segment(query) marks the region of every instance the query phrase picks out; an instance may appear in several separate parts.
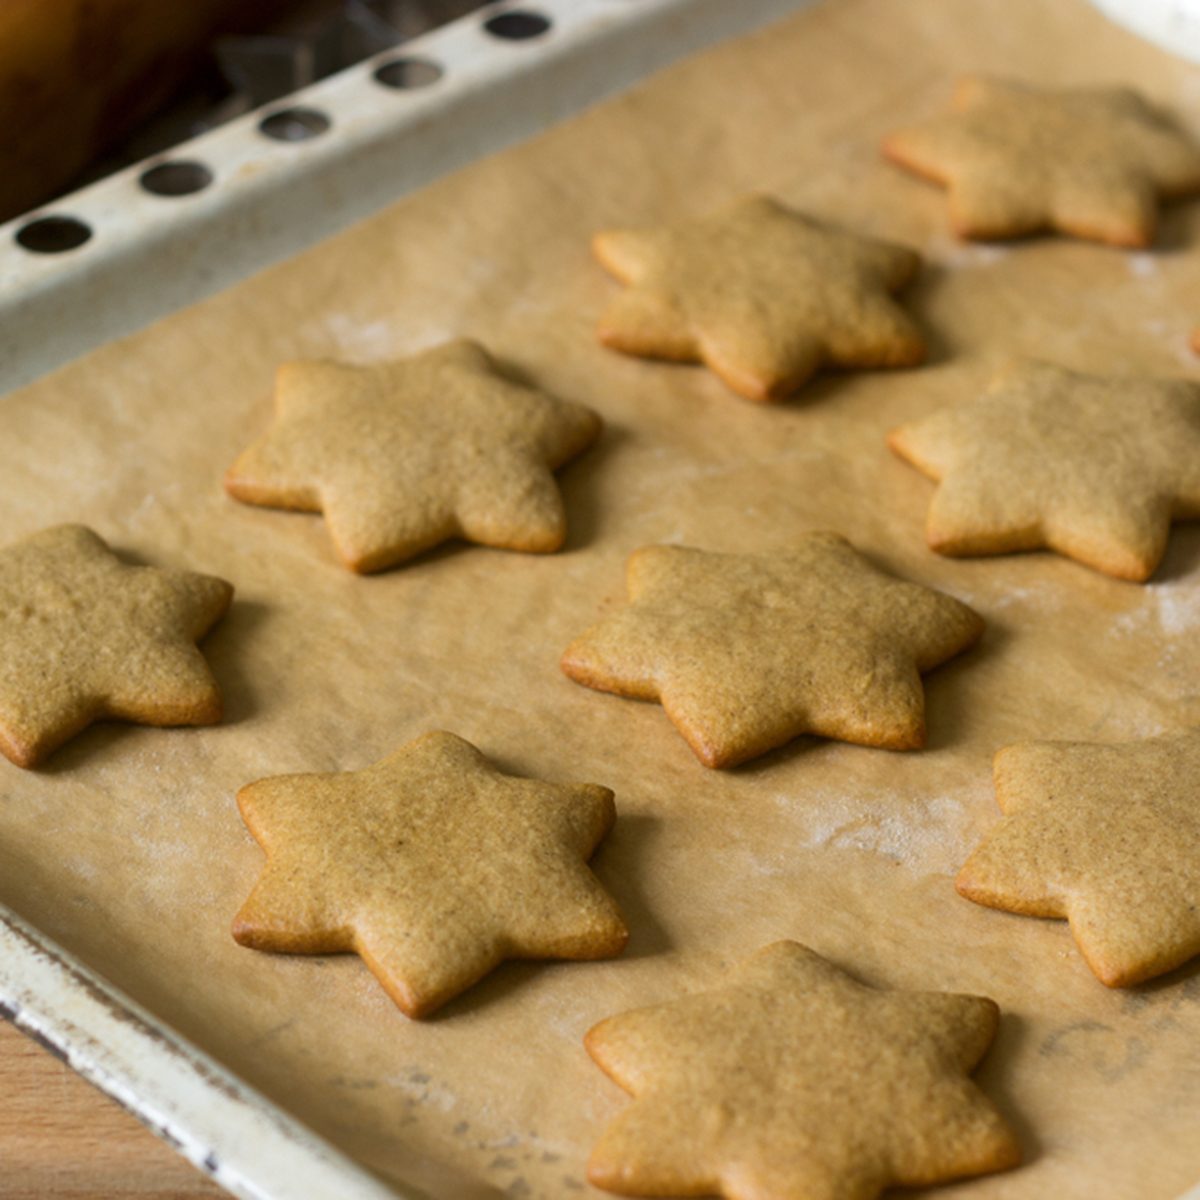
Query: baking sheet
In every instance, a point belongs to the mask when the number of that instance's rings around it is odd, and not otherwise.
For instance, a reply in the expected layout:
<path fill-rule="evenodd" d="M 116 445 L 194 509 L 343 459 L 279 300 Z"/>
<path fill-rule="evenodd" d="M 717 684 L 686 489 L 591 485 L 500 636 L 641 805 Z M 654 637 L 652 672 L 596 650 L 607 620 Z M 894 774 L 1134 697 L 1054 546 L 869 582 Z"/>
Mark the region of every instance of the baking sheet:
<path fill-rule="evenodd" d="M 1132 81 L 1185 114 L 1200 90 L 1197 73 L 1109 25 L 1081 1 L 1047 7 L 1032 0 L 839 0 L 698 58 L 526 145 L 470 167 L 325 245 L 6 398 L 0 506 L 6 536 L 81 518 L 132 557 L 224 575 L 238 587 L 234 608 L 204 645 L 227 697 L 228 722 L 207 731 L 95 727 L 33 774 L 6 767 L 0 785 L 0 898 L 325 1137 L 396 1184 L 441 1195 L 558 1197 L 579 1191 L 592 1138 L 626 1101 L 586 1058 L 579 1038 L 601 1016 L 705 984 L 722 965 L 779 936 L 801 939 L 874 983 L 983 992 L 1000 1002 L 1005 1019 L 979 1079 L 1019 1130 L 1030 1164 L 1018 1171 L 939 1191 L 984 1197 L 1175 1196 L 1200 1176 L 1195 1124 L 1200 1088 L 1200 974 L 1195 967 L 1126 993 L 1103 990 L 1080 961 L 1065 926 L 981 910 L 954 895 L 952 873 L 997 815 L 989 781 L 992 751 L 1025 737 L 1122 739 L 1200 720 L 1200 529 L 1179 527 L 1153 584 L 1125 585 L 1048 555 L 956 562 L 927 553 L 920 532 L 931 486 L 883 448 L 887 429 L 973 393 L 1009 353 L 1036 353 L 1083 369 L 1196 374 L 1185 344 L 1200 283 L 1197 206 L 1171 209 L 1154 255 L 1044 239 L 1013 247 L 961 246 L 947 236 L 942 194 L 880 162 L 875 146 L 890 127 L 941 107 L 958 72 L 983 68 L 1049 83 Z M 627 955 L 609 964 L 508 964 L 426 1024 L 406 1021 L 355 958 L 276 958 L 237 948 L 227 930 L 262 861 L 233 806 L 238 786 L 268 774 L 361 767 L 427 728 L 452 728 L 513 771 L 612 786 L 620 820 L 595 862 L 633 930 Z M 808 528 L 838 528 L 885 566 L 968 600 L 990 623 L 982 645 L 928 677 L 929 749 L 906 756 L 806 739 L 729 774 L 700 768 L 660 710 L 573 686 L 556 669 L 561 647 L 623 593 L 624 557 L 649 541 L 767 550 Z M 241 507 L 220 492 L 222 470 L 268 420 L 272 368 L 283 359 L 326 355 L 360 363 L 406 353 L 459 334 L 481 338 L 510 366 L 547 389 L 594 406 L 609 424 L 599 445 L 562 473 L 571 531 L 563 554 L 542 558 L 454 545 L 381 577 L 356 578 L 335 565 L 320 519 Z M 922 370 L 827 377 L 778 409 L 747 405 L 699 369 L 626 360 L 594 345 L 591 326 L 614 286 L 586 254 L 593 229 L 702 212 L 751 189 L 923 249 L 931 263 L 909 296 L 935 347 Z"/>

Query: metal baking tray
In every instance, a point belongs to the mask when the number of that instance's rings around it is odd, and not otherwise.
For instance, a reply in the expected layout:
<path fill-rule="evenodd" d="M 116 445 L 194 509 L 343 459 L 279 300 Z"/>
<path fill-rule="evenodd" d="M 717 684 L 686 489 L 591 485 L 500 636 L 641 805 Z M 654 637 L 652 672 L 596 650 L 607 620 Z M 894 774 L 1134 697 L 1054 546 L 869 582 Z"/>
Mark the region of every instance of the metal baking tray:
<path fill-rule="evenodd" d="M 539 0 L 529 5 L 495 4 L 270 106 L 0 227 L 0 392 L 6 392 L 94 348 L 226 286 L 331 234 L 458 166 L 527 136 L 691 52 L 806 5 L 808 0 Z M 114 1098 L 232 1194 L 249 1198 L 379 1198 L 397 1195 L 14 913 L 0 905 L 0 1011 Z M 182 167 L 183 194 L 159 194 L 144 177 L 165 162 Z M 502 37 L 488 30 L 501 14 L 526 36 Z"/>

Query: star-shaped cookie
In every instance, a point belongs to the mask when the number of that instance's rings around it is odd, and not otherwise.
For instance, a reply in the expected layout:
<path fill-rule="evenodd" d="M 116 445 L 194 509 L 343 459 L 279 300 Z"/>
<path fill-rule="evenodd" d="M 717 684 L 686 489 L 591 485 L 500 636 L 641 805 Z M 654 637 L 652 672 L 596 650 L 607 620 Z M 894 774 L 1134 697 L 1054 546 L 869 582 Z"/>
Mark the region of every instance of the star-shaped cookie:
<path fill-rule="evenodd" d="M 1109 987 L 1129 986 L 1173 969 L 1200 952 L 1200 731 L 1121 744 L 1034 742 L 1007 747 L 995 755 L 994 772 L 997 799 L 1005 816 L 967 860 L 957 878 L 958 892 L 977 903 L 1022 914 L 1067 919 L 1082 954 L 1097 977 Z"/>
<path fill-rule="evenodd" d="M 600 432 L 600 420 L 592 411 L 512 381 L 498 372 L 481 345 L 458 339 L 404 360 L 363 367 L 324 361 L 286 363 L 277 370 L 275 421 L 268 434 L 242 454 L 226 474 L 226 490 L 247 503 L 324 513 L 337 553 L 353 571 L 370 572 L 389 567 L 454 536 L 485 545 L 530 552 L 551 552 L 561 547 L 566 531 L 564 509 L 552 471 L 582 451 Z"/>
<path fill-rule="evenodd" d="M 424 1017 L 508 958 L 594 959 L 618 955 L 627 941 L 627 929 L 615 905 L 585 864 L 615 820 L 612 792 L 596 785 L 559 785 L 504 775 L 467 741 L 445 731 L 427 734 L 364 770 L 334 774 L 272 777 L 243 787 L 237 798 L 243 818 L 268 857 L 263 873 L 234 921 L 233 935 L 240 944 L 262 950 L 312 954 L 356 952 L 409 1017 Z"/>
<path fill-rule="evenodd" d="M 948 187 L 951 224 L 960 237 L 986 239 L 1018 237 L 1047 229 L 1121 246 L 1147 246 L 1154 238 L 1158 200 L 1200 192 L 1200 148 L 1136 93 L 1123 87 L 1050 90 L 984 77 L 964 78 L 954 94 L 953 110 L 891 135 L 884 143 L 884 153 L 898 164 Z"/>
<path fill-rule="evenodd" d="M 589 1160 L 588 1180 L 606 1190 L 634 1195 L 720 1195 L 732 1200 L 870 1200 L 892 1185 L 922 1186 L 1017 1165 L 1019 1144 L 969 1075 L 994 1040 L 998 1008 L 989 998 L 932 992 L 881 991 L 861 984 L 801 944 L 785 941 L 771 944 L 738 965 L 718 988 L 609 1018 L 587 1032 L 584 1045 L 598 1065 L 636 1100 L 604 1131 Z"/>
<path fill-rule="evenodd" d="M 602 344 L 633 355 L 706 364 L 738 394 L 758 402 L 776 401 L 794 392 L 821 367 L 904 367 L 922 362 L 926 344 L 913 321 L 890 297 L 916 274 L 920 256 L 905 247 L 856 235 L 793 212 L 768 197 L 752 195 L 709 217 L 651 229 L 600 232 L 592 242 L 598 260 L 629 287 L 614 299 L 598 325 Z"/>
<path fill-rule="evenodd" d="M 234 589 L 223 580 L 190 572 L 124 564 L 99 536 L 81 524 L 51 527 L 0 550 L 0 751 L 18 766 L 31 767 L 96 719 L 112 718 L 159 726 L 213 724 L 221 719 L 221 700 L 215 680 L 195 644 L 228 609 Z"/>
<path fill-rule="evenodd" d="M 925 743 L 924 702 L 921 675 L 972 644 L 983 631 L 980 617 L 955 598 L 882 574 L 836 533 L 812 533 L 800 537 L 792 549 L 778 554 L 723 554 L 676 546 L 647 546 L 631 555 L 626 573 L 630 604 L 602 620 L 568 647 L 560 662 L 567 676 L 587 686 L 639 699 L 658 700 L 701 761 L 708 767 L 731 767 L 806 733 L 892 749 L 917 749 Z"/>
<path fill-rule="evenodd" d="M 1164 552 L 1172 518 L 1200 517 L 1200 385 L 1188 381 L 1089 376 L 1034 360 L 1013 363 L 977 398 L 893 431 L 887 440 L 892 449 L 938 483 L 928 514 L 926 532 L 929 546 L 945 555 L 981 555 L 1049 548 L 1119 578 L 1141 581 L 1152 575 Z"/>

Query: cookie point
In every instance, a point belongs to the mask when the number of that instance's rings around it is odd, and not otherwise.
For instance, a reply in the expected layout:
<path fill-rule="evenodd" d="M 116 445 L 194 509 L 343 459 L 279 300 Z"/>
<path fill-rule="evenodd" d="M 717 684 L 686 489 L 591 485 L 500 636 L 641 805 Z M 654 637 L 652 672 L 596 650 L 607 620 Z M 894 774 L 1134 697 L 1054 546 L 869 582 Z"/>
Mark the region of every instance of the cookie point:
<path fill-rule="evenodd" d="M 927 742 L 927 732 L 924 720 L 918 720 L 912 724 L 898 728 L 878 741 L 877 745 L 889 750 L 901 752 L 909 752 L 924 749 Z"/>
<path fill-rule="evenodd" d="M 1134 986 L 1161 972 L 1153 969 L 1139 969 L 1134 966 L 1114 964 L 1100 960 L 1089 954 L 1083 944 L 1077 942 L 1087 965 L 1098 980 L 1109 989 L 1120 989 Z"/>
<path fill-rule="evenodd" d="M 335 543 L 334 548 L 338 560 L 343 567 L 358 575 L 367 575 L 380 572 L 403 561 L 403 555 L 377 550 L 373 552 L 359 552 Z"/>
<path fill-rule="evenodd" d="M 235 594 L 234 584 L 218 576 L 205 575 L 201 577 L 205 582 L 205 586 L 210 590 L 214 602 L 212 618 L 209 628 L 227 614 L 232 604 Z"/>
<path fill-rule="evenodd" d="M 592 1057 L 596 1059 L 596 1051 L 602 1036 L 602 1031 L 608 1023 L 607 1019 L 597 1023 L 585 1031 L 582 1040 L 585 1049 Z"/>
<path fill-rule="evenodd" d="M 235 802 L 243 816 L 246 816 L 248 808 L 252 803 L 254 796 L 267 781 L 260 780 L 251 783 L 245 784 L 239 788 L 235 794 Z"/>
<path fill-rule="evenodd" d="M 739 760 L 734 752 L 708 741 L 694 731 L 679 726 L 679 717 L 668 710 L 668 717 L 676 724 L 696 758 L 708 769 L 722 769 L 735 766 Z"/>
<path fill-rule="evenodd" d="M 1123 228 L 1107 230 L 1103 232 L 1080 230 L 1078 236 L 1097 240 L 1119 248 L 1138 250 L 1151 250 L 1156 237 L 1156 228 L 1152 225 L 1130 225 Z"/>
<path fill-rule="evenodd" d="M 998 1170 L 1005 1170 L 1012 1169 L 1021 1165 L 1024 1158 L 1021 1147 L 1016 1138 L 1005 1126 L 998 1133 L 994 1150 L 993 1169 Z"/>
<path fill-rule="evenodd" d="M 588 1183 L 606 1191 L 624 1193 L 627 1187 L 626 1174 L 620 1167 L 598 1159 L 594 1155 L 587 1164 L 586 1175 Z"/>
<path fill-rule="evenodd" d="M 1025 911 L 1011 908 L 987 881 L 976 873 L 975 854 L 974 852 L 961 867 L 954 880 L 955 891 L 959 896 L 981 907 L 1006 911 Z M 983 872 L 986 877 L 986 867 Z"/>
<path fill-rule="evenodd" d="M 769 404 L 779 402 L 798 389 L 808 377 L 784 380 L 764 378 L 739 369 L 724 360 L 702 353 L 703 362 L 722 382 L 742 398 L 758 404 Z"/>
<path fill-rule="evenodd" d="M 626 273 L 622 268 L 619 254 L 615 248 L 620 239 L 622 231 L 609 229 L 598 231 L 591 236 L 590 247 L 593 257 L 609 274 L 626 283 Z"/>
<path fill-rule="evenodd" d="M 552 554 L 561 550 L 566 540 L 567 530 L 565 520 L 555 526 L 548 526 L 532 535 L 519 545 L 510 545 L 501 548 L 513 549 L 528 553 L 545 554 Z"/>
<path fill-rule="evenodd" d="M 949 557 L 957 557 L 968 556 L 970 552 L 962 544 L 958 539 L 933 526 L 927 525 L 925 532 L 926 542 L 929 548 L 938 554 Z"/>
<path fill-rule="evenodd" d="M 1020 748 L 1020 744 L 1011 744 L 995 750 L 992 759 L 993 772 L 998 771 L 1001 767 L 1005 760 L 1017 753 Z"/>
<path fill-rule="evenodd" d="M 220 724 L 224 716 L 224 706 L 221 694 L 214 685 L 211 695 L 197 708 L 193 724 L 200 726 L 206 726 Z"/>
<path fill-rule="evenodd" d="M 883 157 L 894 165 L 934 184 L 946 186 L 948 182 L 947 176 L 931 164 L 913 153 L 906 141 L 910 131 L 904 130 L 890 136 L 881 145 Z"/>
<path fill-rule="evenodd" d="M 248 487 L 239 474 L 238 463 L 236 462 L 225 473 L 222 479 L 223 490 L 232 498 L 239 501 L 248 503 L 252 502 L 253 489 Z"/>
<path fill-rule="evenodd" d="M 616 819 L 615 794 L 612 789 L 596 784 L 584 784 L 583 788 L 588 796 L 593 799 L 603 818 L 606 832 L 612 827 Z"/>
<path fill-rule="evenodd" d="M 961 601 L 956 601 L 965 623 L 964 635 L 960 650 L 965 650 L 977 644 L 982 638 L 988 625 L 982 615 L 969 605 Z"/>
<path fill-rule="evenodd" d="M 597 951 L 595 958 L 606 958 L 619 956 L 626 949 L 631 932 L 621 916 L 615 915 L 608 942 Z"/>
<path fill-rule="evenodd" d="M 431 998 L 423 1000 L 418 1000 L 394 989 L 384 983 L 384 989 L 403 1014 L 411 1020 L 425 1020 L 432 1016 L 444 1003 L 443 998 Z"/>
<path fill-rule="evenodd" d="M 33 768 L 41 762 L 44 754 L 41 750 L 35 747 L 19 746 L 5 740 L 0 746 L 0 752 L 16 766 L 27 770 Z"/>
<path fill-rule="evenodd" d="M 1131 582 L 1142 583 L 1146 582 L 1153 576 L 1160 562 L 1160 558 L 1156 558 L 1152 561 L 1146 560 L 1132 561 L 1126 565 L 1124 570 L 1120 572 L 1113 572 L 1119 577 Z"/>
<path fill-rule="evenodd" d="M 443 344 L 443 349 L 455 353 L 465 352 L 471 356 L 479 356 L 490 362 L 492 361 L 491 355 L 483 343 L 472 337 L 459 336 L 451 339 Z"/>
<path fill-rule="evenodd" d="M 883 138 L 879 145 L 880 151 L 885 158 L 901 166 L 906 166 L 903 150 L 903 141 L 906 135 L 905 131 L 896 131 Z"/>
<path fill-rule="evenodd" d="M 1047 547 L 1115 579 L 1133 583 L 1145 583 L 1153 575 L 1161 560 L 1162 551 L 1151 559 L 1126 549 L 1118 549 L 1116 553 L 1096 554 L 1091 547 L 1077 548 L 1060 548 L 1060 544 L 1054 542 Z"/>
<path fill-rule="evenodd" d="M 231 929 L 231 934 L 235 942 L 244 947 L 254 949 L 263 948 L 257 927 L 239 912 L 232 922 Z"/>
<path fill-rule="evenodd" d="M 578 644 L 573 642 L 561 655 L 559 661 L 559 668 L 567 677 L 576 682 L 584 683 L 591 677 L 582 663 L 582 657 Z"/>
<path fill-rule="evenodd" d="M 625 340 L 619 327 L 608 323 L 603 316 L 596 325 L 595 334 L 598 343 L 608 349 L 623 351 L 628 349 L 632 352 L 633 347 Z"/>
<path fill-rule="evenodd" d="M 1010 231 L 979 223 L 970 216 L 956 209 L 955 204 L 955 194 L 952 188 L 950 193 L 949 208 L 949 225 L 954 236 L 963 241 L 1003 241 L 1028 236 L 1031 231 Z"/>

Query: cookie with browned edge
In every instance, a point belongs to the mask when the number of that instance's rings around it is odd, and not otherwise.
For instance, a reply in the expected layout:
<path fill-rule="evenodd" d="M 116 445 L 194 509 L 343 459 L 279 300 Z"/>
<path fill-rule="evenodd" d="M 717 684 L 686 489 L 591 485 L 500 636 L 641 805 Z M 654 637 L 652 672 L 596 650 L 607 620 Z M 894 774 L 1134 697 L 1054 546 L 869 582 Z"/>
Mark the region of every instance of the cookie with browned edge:
<path fill-rule="evenodd" d="M 699 759 L 708 767 L 730 767 L 806 733 L 898 750 L 920 748 L 925 738 L 922 674 L 971 645 L 982 634 L 983 620 L 963 603 L 939 592 L 884 574 L 837 534 L 818 532 L 798 537 L 787 551 L 761 554 L 727 554 L 669 545 L 643 547 L 630 557 L 627 571 L 628 603 L 573 641 L 560 660 L 563 671 L 580 684 L 629 697 L 659 701 Z"/>
<path fill-rule="evenodd" d="M 1125 87 L 1049 89 L 986 77 L 967 77 L 957 85 L 951 112 L 933 117 L 888 136 L 883 151 L 893 161 L 948 188 L 951 225 L 961 237 L 983 239 L 1012 238 L 1047 230 L 1122 246 L 1144 247 L 1154 240 L 1159 199 L 1200 193 L 1200 146 L 1137 93 Z"/>
<path fill-rule="evenodd" d="M 821 367 L 876 368 L 912 366 L 924 360 L 926 343 L 915 323 L 891 296 L 914 277 L 921 261 L 915 251 L 896 244 L 862 236 L 799 213 L 766 196 L 750 196 L 708 216 L 653 228 L 603 231 L 593 238 L 593 251 L 601 263 L 628 287 L 609 304 L 597 332 L 602 344 L 632 355 L 705 364 L 736 392 L 751 401 L 772 402 L 792 394 Z"/>
<path fill-rule="evenodd" d="M 553 472 L 593 442 L 602 425 L 595 412 L 507 378 L 478 343 L 460 339 L 402 360 L 361 367 L 326 361 L 285 363 L 277 370 L 275 421 L 266 435 L 239 456 L 224 478 L 227 492 L 246 503 L 323 513 L 340 559 L 355 572 L 371 572 L 395 565 L 451 537 L 524 552 L 553 552 L 561 547 L 567 530 L 564 509 Z"/>
<path fill-rule="evenodd" d="M 881 990 L 863 985 L 811 950 L 784 940 L 767 946 L 732 968 L 713 989 L 609 1018 L 589 1030 L 584 1042 L 591 1057 L 635 1100 L 601 1135 L 589 1161 L 588 1179 L 604 1189 L 634 1196 L 717 1195 L 733 1200 L 871 1200 L 891 1186 L 921 1186 L 1015 1166 L 1021 1148 L 999 1114 L 969 1076 L 994 1039 L 999 1013 L 993 1000 L 971 995 Z"/>
<path fill-rule="evenodd" d="M 193 572 L 123 563 L 97 534 L 80 524 L 51 527 L 0 550 L 0 751 L 18 766 L 31 767 L 95 720 L 110 718 L 158 726 L 208 725 L 221 720 L 222 706 L 217 684 L 196 644 L 229 607 L 234 589 L 224 580 Z"/>
<path fill-rule="evenodd" d="M 1200 732 L 1193 731 L 1118 744 L 1031 742 L 1003 748 L 994 759 L 996 796 L 1004 817 L 966 861 L 957 878 L 958 892 L 979 904 L 1037 917 L 1066 918 L 1082 954 L 1095 975 L 1109 987 L 1128 986 L 1172 970 L 1200 952 Z"/>
<path fill-rule="evenodd" d="M 1086 375 L 1047 363 L 1027 360 L 1010 364 L 980 396 L 897 429 L 887 439 L 892 449 L 938 483 L 925 523 L 930 548 L 947 555 L 983 555 L 1049 548 L 1117 578 L 1141 581 L 1151 576 L 1163 556 L 1172 519 L 1200 517 L 1200 384 L 1188 380 Z"/>
<path fill-rule="evenodd" d="M 262 950 L 306 954 L 357 952 L 400 1008 L 410 1017 L 425 1017 L 508 958 L 596 959 L 620 954 L 628 936 L 616 905 L 585 864 L 616 818 L 611 790 L 595 785 L 561 785 L 506 775 L 465 740 L 444 731 L 426 734 L 368 768 L 336 774 L 279 776 L 250 784 L 238 792 L 238 804 L 247 825 L 268 856 L 261 876 L 233 923 L 233 936 L 243 945 Z"/>

